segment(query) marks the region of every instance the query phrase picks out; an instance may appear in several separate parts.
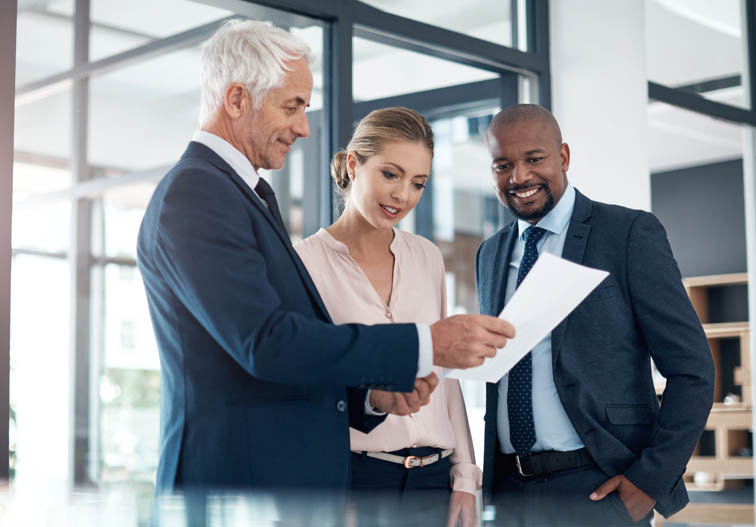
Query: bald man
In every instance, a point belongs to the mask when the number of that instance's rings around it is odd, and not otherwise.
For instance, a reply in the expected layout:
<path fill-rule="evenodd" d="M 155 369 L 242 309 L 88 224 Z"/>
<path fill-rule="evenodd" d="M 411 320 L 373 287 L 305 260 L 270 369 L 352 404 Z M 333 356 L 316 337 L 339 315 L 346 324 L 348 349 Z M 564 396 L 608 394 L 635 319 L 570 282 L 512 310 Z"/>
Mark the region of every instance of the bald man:
<path fill-rule="evenodd" d="M 498 315 L 540 253 L 548 252 L 583 265 L 608 271 L 610 276 L 498 383 L 488 383 L 484 464 L 484 494 L 496 505 L 497 525 L 649 525 L 653 507 L 666 517 L 682 509 L 689 500 L 681 476 L 706 422 L 713 398 L 713 362 L 705 335 L 686 294 L 663 227 L 651 213 L 591 201 L 572 186 L 567 179 L 570 151 L 552 114 L 538 105 L 515 105 L 497 114 L 487 133 L 494 184 L 499 201 L 517 218 L 481 245 L 476 256 L 476 275 L 481 311 L 487 314 Z M 660 405 L 651 379 L 651 358 L 668 381 Z"/>

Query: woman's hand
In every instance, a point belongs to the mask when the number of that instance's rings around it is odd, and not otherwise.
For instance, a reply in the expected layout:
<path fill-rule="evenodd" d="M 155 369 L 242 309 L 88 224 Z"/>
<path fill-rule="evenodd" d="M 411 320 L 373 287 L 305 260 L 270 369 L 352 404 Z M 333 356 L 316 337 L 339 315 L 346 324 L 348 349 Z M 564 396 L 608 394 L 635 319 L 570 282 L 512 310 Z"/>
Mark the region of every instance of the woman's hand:
<path fill-rule="evenodd" d="M 452 491 L 449 505 L 449 511 L 447 527 L 455 527 L 460 524 L 463 527 L 477 527 L 477 511 L 475 495 L 462 491 Z"/>

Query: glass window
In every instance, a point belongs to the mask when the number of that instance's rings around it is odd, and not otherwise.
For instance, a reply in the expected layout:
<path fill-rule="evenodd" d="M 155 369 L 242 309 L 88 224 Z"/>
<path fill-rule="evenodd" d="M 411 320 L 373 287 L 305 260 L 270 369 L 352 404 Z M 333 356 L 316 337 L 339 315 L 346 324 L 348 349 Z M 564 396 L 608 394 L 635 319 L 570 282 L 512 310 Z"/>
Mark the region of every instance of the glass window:
<path fill-rule="evenodd" d="M 718 2 L 679 0 L 646 0 L 646 55 L 648 79 L 670 87 L 682 88 L 719 102 L 745 107 L 749 104 L 744 94 L 742 83 L 742 34 L 740 7 L 741 0 L 722 0 Z"/>
<path fill-rule="evenodd" d="M 700 165 L 721 161 L 742 158 L 742 130 L 741 126 L 660 102 L 651 102 L 648 106 L 649 146 L 649 166 L 652 173 L 682 167 Z"/>
<path fill-rule="evenodd" d="M 25 95 L 21 95 L 16 98 L 14 126 L 14 149 L 16 159 L 25 155 L 30 162 L 37 164 L 44 164 L 60 168 L 67 168 L 72 144 L 72 99 L 71 90 L 66 87 L 64 89 L 50 93 L 46 92 L 36 92 Z"/>
<path fill-rule="evenodd" d="M 89 129 L 89 158 L 90 164 L 114 169 L 123 173 L 168 168 L 180 157 L 198 124 L 200 95 L 198 78 L 200 50 L 198 45 L 186 49 L 141 62 L 93 79 L 90 84 Z"/>
<path fill-rule="evenodd" d="M 74 0 L 50 0 L 42 1 L 18 2 L 16 62 L 16 75 L 15 82 L 17 87 L 71 69 L 73 54 L 73 20 Z"/>
<path fill-rule="evenodd" d="M 107 190 L 102 196 L 96 210 L 93 227 L 93 253 L 107 257 L 126 258 L 136 261 L 136 250 L 138 231 L 147 205 L 157 183 L 156 181 L 145 181 L 133 184 L 118 186 Z"/>
<path fill-rule="evenodd" d="M 102 329 L 101 372 L 99 378 L 101 445 L 101 475 L 103 483 L 114 483 L 126 481 L 141 482 L 148 486 L 152 483 L 157 465 L 158 453 L 160 394 L 159 358 L 153 334 L 143 284 L 135 265 L 108 264 L 103 270 L 95 270 L 96 294 L 102 301 L 95 301 L 94 319 Z"/>
<path fill-rule="evenodd" d="M 407 50 L 356 37 L 353 40 L 354 59 L 353 70 L 353 96 L 355 101 L 364 101 L 478 81 L 497 78 L 496 73 Z"/>
<path fill-rule="evenodd" d="M 71 211 L 71 203 L 61 191 L 70 185 L 70 171 L 63 168 L 23 162 L 15 162 L 14 168 L 12 235 L 12 247 L 64 254 L 68 249 L 70 234 L 69 230 Z M 30 161 L 34 160 L 33 156 L 26 156 Z"/>
<path fill-rule="evenodd" d="M 111 0 L 91 0 L 90 51 L 90 60 L 93 61 L 140 46 L 147 43 L 231 16 L 232 12 L 203 4 L 184 0 L 163 0 L 156 2 L 149 0 L 130 0 L 128 9 L 123 9 L 122 5 Z"/>
<path fill-rule="evenodd" d="M 40 496 L 58 492 L 66 488 L 69 478 L 70 440 L 73 436 L 71 399 L 70 304 L 70 282 L 68 261 L 64 259 L 18 254 L 12 257 L 11 306 L 11 340 L 10 344 L 11 458 L 14 494 L 20 497 L 34 496 L 38 502 Z"/>
<path fill-rule="evenodd" d="M 440 2 L 433 0 L 415 0 L 411 2 L 396 0 L 365 0 L 365 2 L 379 9 L 404 17 L 455 31 L 506 46 L 512 47 L 512 23 L 511 2 L 503 0 L 474 0 L 466 2 Z M 524 6 L 524 2 L 517 3 Z M 523 9 L 518 6 L 518 10 Z"/>

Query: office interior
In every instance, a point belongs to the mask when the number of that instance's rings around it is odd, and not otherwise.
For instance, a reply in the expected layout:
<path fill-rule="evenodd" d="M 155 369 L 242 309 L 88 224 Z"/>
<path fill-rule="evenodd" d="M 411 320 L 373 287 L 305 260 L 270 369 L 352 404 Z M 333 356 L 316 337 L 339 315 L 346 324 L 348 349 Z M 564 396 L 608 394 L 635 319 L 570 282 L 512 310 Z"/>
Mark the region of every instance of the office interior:
<path fill-rule="evenodd" d="M 756 274 L 756 0 L 411 0 L 157 0 L 10 0 L 0 4 L 0 322 L 0 436 L 10 438 L 0 444 L 0 516 L 14 525 L 148 525 L 158 456 L 160 405 L 159 359 L 135 257 L 137 230 L 151 193 L 198 127 L 199 96 L 198 67 L 202 43 L 226 20 L 238 16 L 270 21 L 307 41 L 316 57 L 308 139 L 297 141 L 282 171 L 261 174 L 272 183 L 293 242 L 332 222 L 339 209 L 327 171 L 331 154 L 346 145 L 356 122 L 374 108 L 401 105 L 418 110 L 430 120 L 437 138 L 432 175 L 420 204 L 399 226 L 436 242 L 445 257 L 448 313 L 477 313 L 473 260 L 478 245 L 512 218 L 495 198 L 483 133 L 498 109 L 521 101 L 542 104 L 554 112 L 573 154 L 568 179 L 589 198 L 652 211 L 664 224 L 684 278 L 704 321 L 713 327 L 718 369 L 717 406 L 726 419 L 708 425 L 686 477 L 693 503 L 675 519 L 657 518 L 657 525 L 754 525 L 752 384 L 756 333 L 756 291 L 747 284 Z M 485 386 L 464 380 L 463 389 L 478 460 L 482 464 Z"/>

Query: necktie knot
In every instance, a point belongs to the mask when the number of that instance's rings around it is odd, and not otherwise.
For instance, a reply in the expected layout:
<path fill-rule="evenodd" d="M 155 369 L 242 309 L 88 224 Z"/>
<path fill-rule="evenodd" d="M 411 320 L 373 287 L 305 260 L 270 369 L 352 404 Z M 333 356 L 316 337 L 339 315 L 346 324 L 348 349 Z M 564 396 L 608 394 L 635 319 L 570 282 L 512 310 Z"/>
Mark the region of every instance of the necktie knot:
<path fill-rule="evenodd" d="M 543 236 L 547 231 L 544 229 L 536 226 L 532 226 L 527 228 L 525 232 L 526 238 L 526 243 L 537 243 Z"/>
<path fill-rule="evenodd" d="M 274 196 L 274 192 L 270 184 L 261 177 L 260 176 L 254 190 L 257 194 L 267 202 L 270 196 Z"/>

